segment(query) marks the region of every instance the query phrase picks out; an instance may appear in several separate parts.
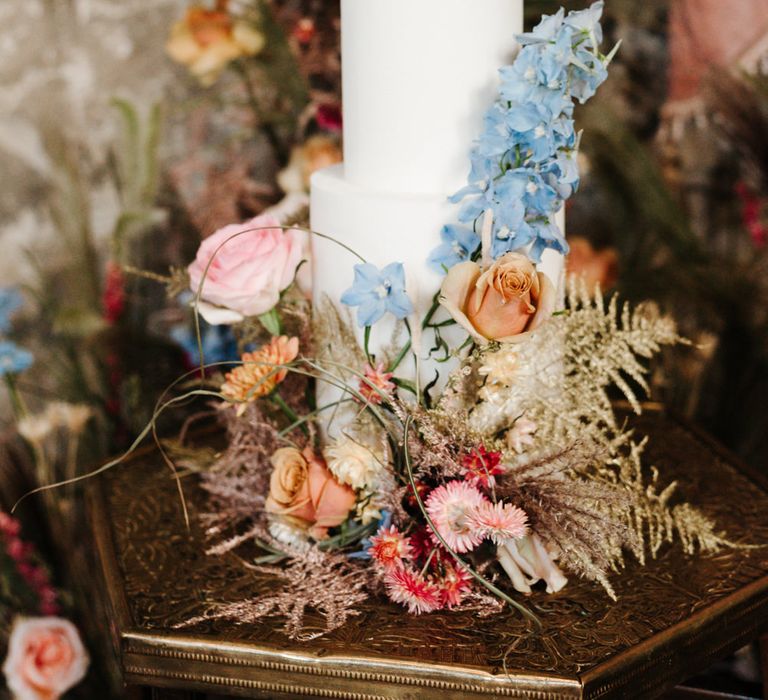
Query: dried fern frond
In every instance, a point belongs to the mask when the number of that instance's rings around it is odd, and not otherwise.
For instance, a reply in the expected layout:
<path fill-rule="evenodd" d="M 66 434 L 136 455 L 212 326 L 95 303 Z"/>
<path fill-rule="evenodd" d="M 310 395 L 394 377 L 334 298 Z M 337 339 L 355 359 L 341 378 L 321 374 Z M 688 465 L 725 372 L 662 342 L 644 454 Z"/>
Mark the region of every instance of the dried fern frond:
<path fill-rule="evenodd" d="M 343 371 L 344 367 L 362 369 L 366 363 L 366 357 L 358 342 L 350 312 L 345 313 L 333 303 L 327 295 L 323 295 L 318 304 L 314 313 L 312 326 L 316 355 L 316 359 L 321 366 L 326 362 L 334 363 L 331 368 L 334 373 L 349 381 L 352 374 Z"/>
<path fill-rule="evenodd" d="M 299 641 L 309 641 L 343 626 L 350 617 L 361 614 L 356 607 L 368 598 L 367 588 L 371 585 L 368 574 L 369 569 L 351 561 L 343 556 L 325 553 L 313 547 L 305 555 L 292 559 L 287 565 L 279 567 L 250 567 L 256 572 L 269 575 L 281 584 L 269 593 L 217 607 L 204 616 L 196 617 L 176 626 L 180 629 L 213 619 L 234 620 L 241 624 L 253 624 L 267 617 L 279 616 L 285 620 L 283 630 L 289 638 Z M 320 630 L 310 628 L 306 621 L 306 615 L 312 611 L 319 613 L 324 621 L 324 627 Z"/>
<path fill-rule="evenodd" d="M 620 306 L 615 296 L 606 304 L 599 292 L 592 299 L 582 280 L 571 279 L 568 290 L 569 310 L 548 321 L 524 342 L 503 346 L 490 352 L 511 355 L 510 362 L 519 368 L 506 386 L 486 383 L 480 394 L 482 401 L 473 411 L 470 418 L 473 428 L 487 434 L 509 428 L 519 416 L 524 415 L 538 424 L 537 436 L 540 443 L 561 448 L 584 438 L 600 443 L 614 455 L 627 440 L 616 424 L 609 388 L 618 387 L 636 411 L 640 412 L 639 400 L 631 382 L 645 392 L 648 388 L 645 376 L 649 369 L 642 363 L 659 352 L 662 346 L 682 342 L 671 319 L 661 316 L 653 304 L 641 304 L 633 310 L 627 305 Z"/>

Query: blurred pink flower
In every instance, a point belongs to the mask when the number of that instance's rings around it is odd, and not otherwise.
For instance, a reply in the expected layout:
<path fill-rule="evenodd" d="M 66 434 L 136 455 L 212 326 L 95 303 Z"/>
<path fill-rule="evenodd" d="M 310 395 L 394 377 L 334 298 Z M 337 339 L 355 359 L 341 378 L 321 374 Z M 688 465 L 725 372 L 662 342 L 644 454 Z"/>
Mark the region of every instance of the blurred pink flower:
<path fill-rule="evenodd" d="M 17 618 L 10 635 L 8 654 L 3 669 L 9 689 L 13 692 L 15 700 L 56 700 L 84 678 L 90 661 L 76 628 L 71 622 L 57 617 Z"/>
<path fill-rule="evenodd" d="M 343 123 L 342 112 L 339 106 L 334 104 L 322 104 L 317 107 L 316 118 L 317 124 L 319 128 L 325 131 L 336 133 L 341 132 Z"/>

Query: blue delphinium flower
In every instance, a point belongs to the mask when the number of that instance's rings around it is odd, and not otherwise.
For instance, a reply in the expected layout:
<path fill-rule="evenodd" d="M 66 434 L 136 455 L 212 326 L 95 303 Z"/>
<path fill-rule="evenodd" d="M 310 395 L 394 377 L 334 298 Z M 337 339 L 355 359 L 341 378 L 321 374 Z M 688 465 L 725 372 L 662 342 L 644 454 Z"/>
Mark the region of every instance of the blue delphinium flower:
<path fill-rule="evenodd" d="M 543 15 L 540 23 L 534 28 L 532 32 L 518 35 L 517 39 L 520 44 L 524 46 L 529 44 L 546 43 L 554 40 L 563 25 L 565 9 L 561 7 L 555 15 Z"/>
<path fill-rule="evenodd" d="M 445 225 L 441 232 L 442 244 L 433 250 L 429 258 L 429 264 L 436 271 L 441 273 L 459 263 L 469 260 L 473 254 L 480 246 L 480 237 L 470 228 L 459 225 Z"/>
<path fill-rule="evenodd" d="M 603 38 L 602 29 L 600 21 L 604 7 L 604 0 L 599 0 L 583 11 L 572 11 L 564 20 L 564 24 L 572 28 L 583 37 L 589 41 L 589 45 L 593 50 L 597 50 Z"/>
<path fill-rule="evenodd" d="M 14 375 L 24 371 L 30 367 L 34 361 L 33 355 L 28 351 L 21 348 L 11 341 L 3 340 L 0 343 L 0 376 L 10 375 Z"/>
<path fill-rule="evenodd" d="M 358 307 L 357 318 L 360 327 L 372 326 L 388 312 L 401 320 L 413 312 L 413 306 L 405 290 L 405 274 L 403 264 L 394 262 L 380 270 L 372 263 L 357 264 L 354 268 L 355 276 L 353 285 L 341 295 L 341 302 L 349 306 Z"/>
<path fill-rule="evenodd" d="M 23 301 L 19 292 L 14 288 L 0 288 L 0 332 L 5 333 L 10 329 L 12 314 L 22 306 Z"/>
<path fill-rule="evenodd" d="M 613 55 L 604 56 L 597 50 L 603 34 L 600 23 L 603 7 L 602 0 L 585 10 L 566 14 L 562 9 L 555 15 L 545 16 L 532 32 L 517 37 L 522 48 L 512 65 L 502 68 L 499 99 L 485 114 L 483 132 L 472 151 L 469 184 L 450 199 L 460 203 L 458 221 L 474 229 L 484 212 L 493 211 L 492 254 L 494 258 L 506 252 L 529 246 L 530 257 L 537 261 L 546 247 L 567 253 L 567 243 L 555 223 L 555 214 L 578 187 L 579 181 L 577 162 L 578 139 L 573 120 L 574 101 L 585 102 L 607 77 L 607 65 Z M 444 245 L 432 253 L 431 261 L 445 251 Z M 446 258 L 447 262 L 457 263 L 460 258 Z"/>

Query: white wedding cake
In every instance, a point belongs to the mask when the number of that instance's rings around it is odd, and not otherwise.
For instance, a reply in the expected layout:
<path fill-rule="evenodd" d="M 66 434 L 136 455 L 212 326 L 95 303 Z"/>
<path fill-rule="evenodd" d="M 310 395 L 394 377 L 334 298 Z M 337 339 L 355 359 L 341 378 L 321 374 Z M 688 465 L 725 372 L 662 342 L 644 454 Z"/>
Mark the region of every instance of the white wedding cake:
<path fill-rule="evenodd" d="M 470 166 L 469 151 L 482 130 L 482 116 L 497 96 L 499 68 L 512 62 L 516 48 L 515 35 L 523 30 L 523 0 L 341 0 L 344 125 L 344 163 L 314 173 L 311 184 L 311 229 L 340 241 L 379 268 L 396 261 L 405 264 L 407 289 L 418 317 L 422 319 L 443 279 L 426 263 L 431 252 L 439 243 L 442 226 L 456 221 L 457 208 L 447 198 L 465 185 Z M 325 294 L 336 302 L 352 282 L 352 266 L 361 260 L 331 241 L 313 237 L 313 266 L 315 303 Z M 378 323 L 370 344 L 372 353 L 390 341 L 393 318 Z M 559 255 L 546 250 L 545 269 L 557 285 L 562 263 Z M 420 380 L 429 382 L 435 373 L 425 362 Z M 424 346 L 428 351 L 431 338 L 424 338 Z"/>

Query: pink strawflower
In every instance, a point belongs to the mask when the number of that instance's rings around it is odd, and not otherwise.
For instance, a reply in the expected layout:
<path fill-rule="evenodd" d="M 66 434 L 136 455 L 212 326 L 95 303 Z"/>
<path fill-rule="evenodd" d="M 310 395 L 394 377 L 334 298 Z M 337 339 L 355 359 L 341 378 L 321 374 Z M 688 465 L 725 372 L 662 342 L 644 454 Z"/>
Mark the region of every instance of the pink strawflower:
<path fill-rule="evenodd" d="M 480 445 L 462 458 L 462 465 L 464 476 L 471 484 L 485 488 L 492 488 L 495 484 L 495 475 L 500 475 L 504 471 L 500 468 L 501 452 L 488 452 L 484 445 Z"/>
<path fill-rule="evenodd" d="M 509 539 L 517 539 L 525 536 L 528 531 L 527 514 L 515 505 L 498 502 L 494 504 L 486 501 L 467 517 L 471 525 L 483 538 L 489 538 L 496 544 L 500 544 Z"/>
<path fill-rule="evenodd" d="M 465 593 L 471 589 L 471 576 L 463 569 L 447 565 L 445 567 L 445 573 L 438 583 L 439 587 L 441 604 L 445 607 L 451 608 L 461 604 Z"/>
<path fill-rule="evenodd" d="M 409 538 L 400 533 L 395 525 L 392 525 L 388 528 L 380 528 L 376 536 L 371 537 L 371 546 L 368 551 L 372 558 L 387 569 L 397 566 L 402 566 L 404 559 L 411 559 L 412 555 Z"/>
<path fill-rule="evenodd" d="M 431 612 L 440 608 L 440 592 L 437 586 L 410 568 L 404 567 L 393 567 L 386 572 L 384 580 L 388 596 L 392 601 L 406 606 L 411 613 L 416 614 Z"/>
<path fill-rule="evenodd" d="M 479 490 L 474 486 L 462 481 L 453 481 L 438 487 L 432 491 L 426 501 L 426 509 L 435 527 L 450 549 L 456 552 L 461 553 L 472 550 L 482 542 L 483 537 L 471 522 L 469 516 L 487 500 Z"/>
<path fill-rule="evenodd" d="M 386 372 L 383 363 L 379 363 L 374 367 L 367 363 L 364 372 L 365 379 L 360 381 L 359 388 L 359 392 L 369 404 L 378 405 L 382 403 L 384 397 L 381 395 L 389 396 L 394 390 L 396 385 L 390 381 L 393 376 L 392 372 Z"/>

